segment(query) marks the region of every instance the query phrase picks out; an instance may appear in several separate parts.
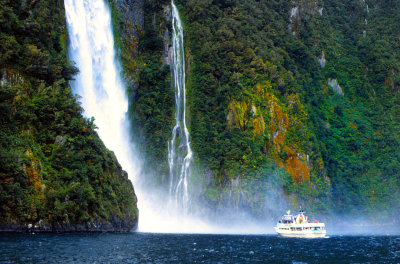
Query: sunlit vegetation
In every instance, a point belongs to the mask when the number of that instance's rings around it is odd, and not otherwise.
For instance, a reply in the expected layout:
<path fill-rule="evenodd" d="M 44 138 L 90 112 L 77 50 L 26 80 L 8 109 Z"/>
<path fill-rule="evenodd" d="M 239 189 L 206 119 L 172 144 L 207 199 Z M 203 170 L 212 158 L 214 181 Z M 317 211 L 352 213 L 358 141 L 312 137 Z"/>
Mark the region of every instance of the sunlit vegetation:
<path fill-rule="evenodd" d="M 292 4 L 287 1 L 180 1 L 187 23 L 187 38 L 193 58 L 190 80 L 190 91 L 191 129 L 195 148 L 202 162 L 221 177 L 235 177 L 235 166 L 246 171 L 252 166 L 260 167 L 265 163 L 264 156 L 289 172 L 296 183 L 291 188 L 305 204 L 319 210 L 321 201 L 335 211 L 343 214 L 360 212 L 370 214 L 376 211 L 385 211 L 389 213 L 392 208 L 399 208 L 399 134 L 396 130 L 398 117 L 393 113 L 397 107 L 400 70 L 399 61 L 398 21 L 400 4 L 393 4 L 390 8 L 381 1 L 368 1 L 370 14 L 362 1 L 324 1 L 315 6 L 314 1 L 296 1 Z M 344 91 L 344 96 L 336 93 L 327 83 L 329 78 L 336 78 Z M 326 58 L 326 67 L 322 69 L 318 61 L 323 51 Z M 290 18 L 290 9 L 298 6 L 296 17 Z M 232 128 L 231 113 L 237 122 Z M 259 88 L 264 86 L 265 91 L 261 95 Z"/>
<path fill-rule="evenodd" d="M 224 199 L 224 190 L 231 189 L 233 181 L 260 183 L 265 174 L 256 172 L 267 166 L 269 171 L 285 171 L 283 191 L 290 200 L 315 212 L 332 212 L 345 214 L 362 213 L 373 215 L 375 211 L 383 212 L 385 217 L 400 207 L 400 162 L 398 120 L 400 78 L 398 24 L 400 5 L 394 1 L 355 1 L 245 1 L 179 0 L 178 5 L 184 22 L 186 47 L 189 125 L 195 157 L 196 171 L 206 183 L 204 194 L 206 198 L 217 203 Z M 172 95 L 152 97 L 152 93 L 163 91 L 170 93 L 167 69 L 162 62 L 162 37 L 167 26 L 163 5 L 148 1 L 146 9 L 147 20 L 142 38 L 142 53 L 151 55 L 155 64 L 144 63 L 135 101 L 133 115 L 143 116 L 138 123 L 145 127 L 149 124 L 157 130 L 142 133 L 148 154 L 166 166 L 166 144 L 171 127 L 171 110 L 164 110 L 173 100 Z M 336 79 L 342 90 L 332 88 L 327 81 Z M 156 123 L 147 123 L 142 112 L 149 107 L 148 118 Z M 156 118 L 161 111 L 170 120 Z M 151 150 L 157 144 L 164 147 Z"/>
<path fill-rule="evenodd" d="M 400 2 L 379 0 L 269 1 L 243 0 L 177 0 L 185 31 L 188 101 L 188 122 L 195 159 L 193 168 L 199 188 L 195 193 L 212 208 L 222 206 L 243 207 L 260 216 L 273 209 L 267 201 L 289 201 L 313 212 L 372 215 L 377 211 L 382 212 L 382 217 L 389 217 L 400 209 L 400 45 L 399 36 Z M 82 110 L 68 86 L 77 70 L 66 56 L 67 37 L 63 1 L 18 1 L 0 0 L 0 122 L 0 223 L 37 223 L 41 220 L 56 224 L 70 224 L 96 221 L 111 221 L 112 217 L 137 219 L 136 201 L 131 185 L 111 152 L 106 149 L 95 131 L 94 120 L 82 118 Z M 143 24 L 128 23 L 115 1 L 109 0 L 117 45 L 130 100 L 129 113 L 133 126 L 132 135 L 145 160 L 145 169 L 157 176 L 148 180 L 151 184 L 162 185 L 168 174 L 167 151 L 173 125 L 174 95 L 168 62 L 171 28 L 168 12 L 169 1 L 145 0 L 143 8 Z M 331 86 L 328 80 L 336 80 L 340 88 Z"/>

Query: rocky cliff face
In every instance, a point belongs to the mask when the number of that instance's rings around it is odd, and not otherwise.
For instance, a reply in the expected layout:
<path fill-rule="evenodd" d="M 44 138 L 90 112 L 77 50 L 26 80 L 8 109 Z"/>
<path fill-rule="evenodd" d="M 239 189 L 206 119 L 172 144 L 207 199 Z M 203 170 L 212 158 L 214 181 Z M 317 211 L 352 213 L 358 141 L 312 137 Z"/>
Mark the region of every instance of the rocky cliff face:
<path fill-rule="evenodd" d="M 195 158 L 196 183 L 193 194 L 212 208 L 250 208 L 253 213 L 261 215 L 275 208 L 269 201 L 280 201 L 282 205 L 302 206 L 313 212 L 374 215 L 374 211 L 382 211 L 386 217 L 391 214 L 386 208 L 400 208 L 399 194 L 400 184 L 398 171 L 399 149 L 398 118 L 399 56 L 398 31 L 399 5 L 391 0 L 391 10 L 385 1 L 329 1 L 302 0 L 284 1 L 235 1 L 181 0 L 176 2 L 184 22 L 187 69 L 188 120 Z M 124 18 L 135 13 L 140 19 L 128 27 L 121 21 L 121 53 L 127 80 L 134 79 L 130 86 L 131 98 L 130 114 L 135 127 L 134 136 L 149 164 L 159 164 L 152 172 L 151 184 L 165 185 L 167 172 L 167 144 L 173 124 L 174 98 L 170 79 L 169 58 L 170 34 L 171 30 L 168 7 L 169 1 L 139 1 L 117 0 L 117 5 Z"/>
<path fill-rule="evenodd" d="M 124 78 L 127 82 L 130 100 L 129 113 L 133 125 L 132 134 L 142 153 L 146 170 L 145 174 L 156 175 L 156 180 L 150 178 L 148 183 L 158 185 L 167 180 L 168 170 L 167 145 L 170 134 L 170 128 L 173 124 L 174 91 L 171 85 L 170 69 L 171 59 L 171 13 L 169 1 L 148 1 L 126 0 L 116 0 L 114 8 L 119 15 L 118 22 L 114 26 L 119 36 L 120 42 L 121 60 L 124 70 Z M 160 165 L 156 167 L 145 165 L 155 163 Z"/>
<path fill-rule="evenodd" d="M 397 195 L 399 191 L 398 174 L 384 166 L 375 149 L 377 145 L 386 146 L 386 152 L 379 152 L 390 160 L 398 159 L 398 151 L 386 144 L 399 145 L 398 133 L 388 132 L 398 126 L 381 118 L 396 119 L 392 114 L 396 107 L 396 71 L 399 57 L 398 46 L 398 16 L 392 11 L 400 9 L 398 4 L 392 10 L 385 7 L 384 1 L 323 1 L 305 0 L 264 2 L 254 1 L 238 1 L 220 2 L 183 0 L 178 2 L 185 19 L 186 44 L 192 56 L 191 70 L 188 76 L 190 125 L 194 151 L 204 172 L 201 177 L 207 178 L 213 174 L 213 183 L 206 183 L 205 193 L 211 202 L 225 199 L 224 193 L 237 189 L 232 182 L 239 180 L 241 186 L 250 186 L 251 179 L 268 178 L 260 169 L 266 164 L 273 163 L 287 172 L 291 179 L 283 179 L 282 190 L 290 201 L 320 212 L 363 213 L 373 215 L 374 209 L 390 214 L 383 204 L 400 204 Z M 393 184 L 390 192 L 383 184 L 373 185 L 376 180 Z M 254 199 L 245 196 L 241 195 L 243 201 Z M 389 135 L 385 141 L 381 135 Z"/>
<path fill-rule="evenodd" d="M 117 16 L 114 16 L 114 27 L 118 34 L 119 38 L 120 57 L 122 62 L 124 65 L 124 78 L 130 88 L 134 90 L 137 88 L 138 76 L 140 67 L 138 58 L 139 54 L 139 40 L 144 28 L 144 8 L 145 0 L 117 0 L 111 2 L 112 7 Z"/>

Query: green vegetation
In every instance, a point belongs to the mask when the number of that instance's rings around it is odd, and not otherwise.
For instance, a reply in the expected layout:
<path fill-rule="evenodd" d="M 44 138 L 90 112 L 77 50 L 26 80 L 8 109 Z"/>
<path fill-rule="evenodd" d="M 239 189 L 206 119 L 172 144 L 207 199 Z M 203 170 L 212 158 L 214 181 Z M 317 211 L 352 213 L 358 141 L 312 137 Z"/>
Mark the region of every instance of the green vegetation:
<path fill-rule="evenodd" d="M 288 201 L 307 208 L 313 212 L 373 215 L 374 211 L 379 211 L 386 217 L 400 209 L 399 93 L 400 85 L 400 43 L 398 39 L 400 4 L 394 1 L 373 0 L 364 2 L 356 0 L 294 1 L 246 1 L 178 0 L 177 4 L 184 22 L 186 53 L 188 69 L 188 101 L 189 125 L 195 157 L 195 167 L 203 183 L 195 182 L 201 197 L 215 205 L 227 200 L 225 193 L 233 188 L 231 183 L 239 180 L 242 190 L 252 193 L 251 184 L 269 182 L 268 173 L 255 173 L 264 169 L 279 176 L 283 168 L 290 177 L 280 176 L 283 193 Z M 145 1 L 145 25 L 139 37 L 139 75 L 132 102 L 131 115 L 140 134 L 140 141 L 148 159 L 159 164 L 155 175 L 165 175 L 168 137 L 172 127 L 173 99 L 167 66 L 163 66 L 163 36 L 168 25 L 164 8 L 170 2 Z M 343 93 L 337 92 L 327 83 L 336 79 Z M 256 206 L 249 206 L 250 196 L 239 198 L 256 212 Z M 266 195 L 279 187 L 259 190 Z M 319 62 L 323 56 L 326 60 L 321 66 Z"/>
<path fill-rule="evenodd" d="M 0 226 L 8 225 L 23 226 L 29 224 L 55 227 L 70 226 L 72 231 L 75 225 L 83 225 L 89 228 L 94 224 L 111 226 L 116 230 L 125 230 L 136 226 L 138 213 L 133 187 L 126 174 L 122 170 L 113 153 L 107 150 L 95 131 L 94 119 L 83 118 L 81 108 L 67 83 L 77 71 L 68 60 L 66 54 L 66 25 L 63 1 L 47 1 L 41 0 L 32 2 L 0 0 L 0 77 L 1 81 L 0 92 Z"/>
<path fill-rule="evenodd" d="M 400 47 L 399 35 L 400 1 L 378 0 L 297 0 L 293 1 L 277 0 L 266 1 L 248 0 L 176 0 L 185 26 L 189 126 L 194 154 L 195 194 L 212 208 L 226 207 L 247 208 L 255 215 L 263 215 L 281 200 L 317 213 L 362 214 L 371 216 L 378 210 L 386 220 L 400 210 Z M 112 153 L 105 148 L 96 134 L 93 120 L 84 119 L 67 83 L 77 71 L 66 58 L 66 33 L 63 1 L 18 1 L 0 0 L 0 112 L 0 205 L 1 223 L 36 223 L 40 220 L 57 225 L 99 221 L 111 222 L 114 217 L 136 221 L 137 211 L 132 187 Z M 141 12 L 125 0 L 108 1 L 112 14 L 116 41 L 130 100 L 129 113 L 133 126 L 132 134 L 145 160 L 149 175 L 157 175 L 148 182 L 157 185 L 164 185 L 168 174 L 167 151 L 173 125 L 174 97 L 168 58 L 171 30 L 168 1 L 145 0 Z M 129 20 L 133 13 L 143 16 L 143 20 Z M 331 87 L 328 80 L 336 80 L 340 87 Z"/>
<path fill-rule="evenodd" d="M 132 121 L 133 127 L 132 131 L 133 141 L 137 144 L 145 162 L 146 173 L 151 173 L 157 176 L 158 180 L 149 179 L 148 184 L 158 185 L 166 178 L 169 170 L 167 161 L 168 157 L 168 143 L 173 125 L 173 113 L 175 104 L 174 90 L 171 86 L 171 79 L 170 68 L 166 60 L 165 48 L 169 45 L 168 32 L 171 32 L 171 25 L 164 12 L 163 7 L 169 4 L 169 0 L 162 1 L 145 1 L 143 8 L 143 24 L 132 24 L 121 22 L 118 28 L 118 33 L 121 39 L 121 61 L 124 71 L 124 76 L 128 86 L 128 92 L 130 100 L 129 111 L 129 116 Z M 134 12 L 141 14 L 139 10 L 119 10 L 119 14 L 126 19 Z"/>
<path fill-rule="evenodd" d="M 303 204 L 314 210 L 330 209 L 337 213 L 364 213 L 370 215 L 376 210 L 388 213 L 394 208 L 399 208 L 400 181 L 399 138 L 397 118 L 399 79 L 400 74 L 399 57 L 398 24 L 400 5 L 394 2 L 389 6 L 382 1 L 367 1 L 370 13 L 362 1 L 324 1 L 315 6 L 314 1 L 296 1 L 292 4 L 287 1 L 189 1 L 179 1 L 185 15 L 187 40 L 193 59 L 191 65 L 189 93 L 193 147 L 203 165 L 211 168 L 219 179 L 236 177 L 238 169 L 247 171 L 254 167 L 262 167 L 266 160 L 275 160 L 277 164 L 291 173 L 295 182 L 289 191 L 294 191 Z M 238 112 L 244 113 L 243 121 L 233 124 L 228 121 L 232 107 L 236 102 Z M 328 78 L 337 79 L 345 95 L 336 94 L 328 84 Z M 261 110 L 265 131 L 261 134 L 255 125 Z M 326 58 L 326 67 L 322 68 L 318 63 L 323 51 Z M 253 87 L 267 84 L 263 94 Z M 309 154 L 309 163 L 304 167 L 305 159 L 293 160 Z M 289 12 L 294 6 L 299 7 L 292 18 Z M 274 96 L 276 104 L 269 103 Z"/>

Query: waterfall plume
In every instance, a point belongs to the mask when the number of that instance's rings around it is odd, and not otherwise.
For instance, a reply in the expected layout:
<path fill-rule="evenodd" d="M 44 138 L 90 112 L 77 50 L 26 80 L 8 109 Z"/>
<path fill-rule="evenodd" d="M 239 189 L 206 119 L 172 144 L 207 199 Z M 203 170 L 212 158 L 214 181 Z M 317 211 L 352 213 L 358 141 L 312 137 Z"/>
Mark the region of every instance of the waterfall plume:
<path fill-rule="evenodd" d="M 259 228 L 242 230 L 242 223 L 235 224 L 231 222 L 217 225 L 208 220 L 207 216 L 189 212 L 191 202 L 189 185 L 191 172 L 192 152 L 186 114 L 185 57 L 183 41 L 183 29 L 178 10 L 173 1 L 171 1 L 173 21 L 173 59 L 171 69 L 175 91 L 175 123 L 169 143 L 168 154 L 170 173 L 168 190 L 169 203 L 162 193 L 146 185 L 145 179 L 151 179 L 153 175 L 144 175 L 141 169 L 141 163 L 134 145 L 131 141 L 130 130 L 130 122 L 127 116 L 128 100 L 124 84 L 121 77 L 121 68 L 115 57 L 116 56 L 110 11 L 104 0 L 64 0 L 69 38 L 69 45 L 68 49 L 70 59 L 75 62 L 80 72 L 70 84 L 74 92 L 78 94 L 86 116 L 95 118 L 95 123 L 98 128 L 98 134 L 108 148 L 114 152 L 123 169 L 127 171 L 130 179 L 134 182 L 138 199 L 139 215 L 139 231 L 147 232 L 178 233 L 259 233 Z M 196 204 L 198 212 L 201 206 Z"/>
<path fill-rule="evenodd" d="M 69 36 L 69 56 L 76 64 L 80 72 L 70 84 L 74 92 L 78 94 L 86 116 L 95 118 L 95 123 L 98 128 L 98 134 L 107 147 L 114 152 L 123 169 L 127 171 L 131 180 L 136 179 L 139 172 L 139 163 L 133 150 L 133 146 L 130 140 L 130 125 L 127 117 L 128 101 L 120 74 L 120 67 L 115 57 L 114 39 L 110 11 L 104 0 L 64 0 Z"/>

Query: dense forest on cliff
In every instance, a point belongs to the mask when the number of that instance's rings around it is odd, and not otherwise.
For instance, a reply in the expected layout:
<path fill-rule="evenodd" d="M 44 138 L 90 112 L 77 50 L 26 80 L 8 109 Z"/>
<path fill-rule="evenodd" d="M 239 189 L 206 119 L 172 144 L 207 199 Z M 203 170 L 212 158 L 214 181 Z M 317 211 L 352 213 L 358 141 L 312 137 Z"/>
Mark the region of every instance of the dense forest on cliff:
<path fill-rule="evenodd" d="M 87 119 L 82 116 L 82 110 L 68 83 L 78 71 L 68 59 L 66 50 L 67 32 L 64 5 L 63 1 L 18 1 L 0 0 L 0 7 L 0 188 L 0 230 L 24 230 L 30 224 L 44 230 L 68 231 L 83 230 L 99 231 L 106 230 L 129 230 L 137 225 L 138 213 L 136 206 L 136 198 L 132 184 L 118 163 L 114 154 L 107 149 L 97 135 L 94 119 Z"/>
<path fill-rule="evenodd" d="M 176 0 L 184 22 L 187 70 L 189 126 L 195 158 L 194 192 L 211 207 L 227 206 L 229 199 L 237 200 L 230 205 L 246 207 L 257 213 L 268 202 L 263 195 L 281 188 L 286 199 L 294 205 L 306 207 L 311 212 L 372 215 L 378 210 L 383 218 L 400 209 L 400 137 L 399 132 L 400 46 L 399 36 L 400 2 L 385 0 L 343 0 L 247 1 Z M 148 162 L 160 164 L 155 171 L 161 185 L 168 175 L 167 146 L 173 123 L 173 92 L 170 82 L 168 54 L 170 44 L 171 22 L 169 1 L 121 1 L 115 2 L 143 2 L 142 22 L 131 24 L 136 34 L 133 42 L 121 33 L 121 50 L 127 76 L 134 77 L 129 89 L 132 93 L 131 114 L 136 130 L 136 137 Z M 135 59 L 126 60 L 127 54 L 136 54 Z"/>
<path fill-rule="evenodd" d="M 280 215 L 283 207 L 303 207 L 312 213 L 352 215 L 359 214 L 390 219 L 400 210 L 400 34 L 400 2 L 391 0 L 278 0 L 268 1 L 246 0 L 176 0 L 184 26 L 185 40 L 188 124 L 194 157 L 192 168 L 191 195 L 218 214 L 220 208 L 243 209 L 254 215 L 264 216 L 272 211 Z M 0 180 L 0 225 L 82 226 L 85 230 L 95 223 L 114 226 L 134 226 L 138 216 L 133 188 L 112 152 L 106 149 L 96 133 L 95 120 L 84 118 L 80 107 L 68 84 L 78 70 L 68 61 L 66 48 L 68 41 L 63 1 L 18 1 L 0 0 Z M 148 185 L 168 187 L 168 144 L 174 124 L 174 91 L 171 75 L 171 16 L 170 1 L 140 0 L 108 0 L 113 20 L 115 40 L 130 101 L 129 112 L 133 127 L 132 138 L 141 151 Z"/>

